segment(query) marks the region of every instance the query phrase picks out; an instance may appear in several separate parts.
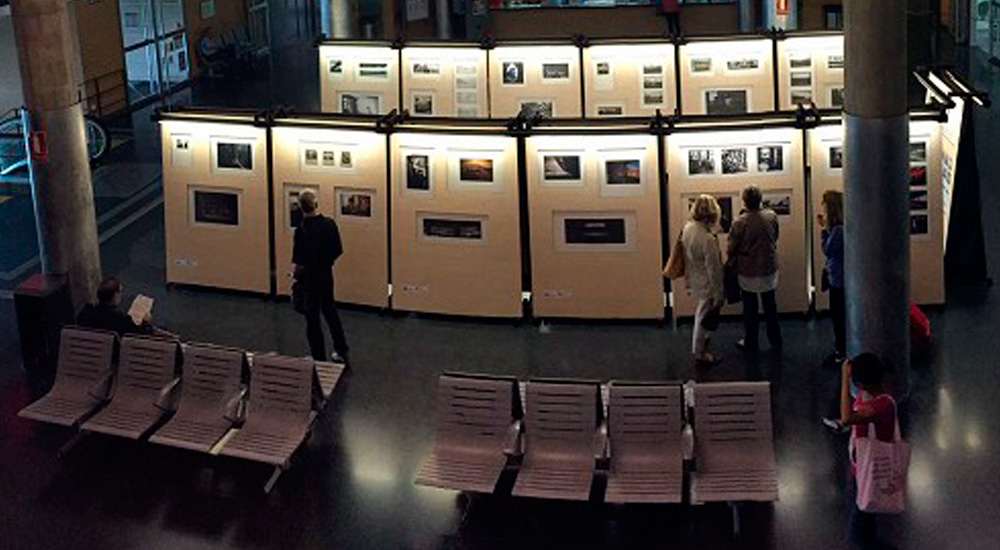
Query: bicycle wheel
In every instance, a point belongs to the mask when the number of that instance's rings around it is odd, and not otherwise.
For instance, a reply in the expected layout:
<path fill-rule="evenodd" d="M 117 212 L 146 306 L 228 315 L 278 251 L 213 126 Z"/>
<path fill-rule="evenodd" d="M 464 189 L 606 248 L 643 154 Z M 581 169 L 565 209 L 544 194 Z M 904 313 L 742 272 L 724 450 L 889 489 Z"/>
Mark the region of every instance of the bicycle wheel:
<path fill-rule="evenodd" d="M 88 154 L 91 164 L 95 164 L 101 161 L 109 152 L 111 148 L 111 140 L 109 132 L 106 126 L 98 119 L 89 115 L 85 115 L 84 119 L 88 150 Z"/>
<path fill-rule="evenodd" d="M 9 174 L 26 167 L 26 157 L 22 123 L 20 117 L 12 117 L 0 121 L 0 176 Z"/>

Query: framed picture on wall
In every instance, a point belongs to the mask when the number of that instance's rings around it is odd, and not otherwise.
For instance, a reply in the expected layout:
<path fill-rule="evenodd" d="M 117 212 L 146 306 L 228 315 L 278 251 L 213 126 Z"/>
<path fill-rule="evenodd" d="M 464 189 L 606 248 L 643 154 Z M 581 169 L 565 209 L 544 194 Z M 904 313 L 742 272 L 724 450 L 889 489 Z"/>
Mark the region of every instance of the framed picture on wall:
<path fill-rule="evenodd" d="M 757 147 L 757 171 L 766 173 L 775 172 L 782 172 L 784 169 L 784 148 L 780 145 L 766 145 Z"/>
<path fill-rule="evenodd" d="M 530 119 L 535 117 L 546 119 L 555 117 L 555 105 L 554 100 L 548 99 L 540 100 L 524 100 L 520 102 L 520 112 Z"/>
<path fill-rule="evenodd" d="M 256 140 L 244 138 L 228 138 L 220 137 L 212 139 L 213 147 L 213 165 L 216 172 L 239 173 L 252 174 L 254 169 L 253 149 Z"/>
<path fill-rule="evenodd" d="M 441 65 L 439 61 L 435 60 L 421 60 L 411 62 L 411 75 L 416 78 L 438 78 L 441 73 Z"/>
<path fill-rule="evenodd" d="M 762 68 L 760 57 L 754 56 L 742 56 L 740 57 L 731 58 L 726 60 L 725 67 L 728 72 L 745 72 L 756 71 Z"/>
<path fill-rule="evenodd" d="M 828 165 L 830 169 L 838 170 L 843 168 L 844 162 L 843 148 L 842 145 L 836 145 L 828 147 Z"/>
<path fill-rule="evenodd" d="M 373 217 L 374 193 L 369 190 L 342 188 L 337 188 L 335 192 L 337 203 L 337 213 L 339 218 L 352 218 L 369 219 Z"/>
<path fill-rule="evenodd" d="M 563 84 L 570 81 L 571 75 L 570 63 L 563 61 L 554 61 L 550 62 L 543 62 L 541 68 L 542 82 L 548 84 Z"/>
<path fill-rule="evenodd" d="M 403 154 L 403 173 L 405 176 L 404 186 L 407 191 L 416 192 L 430 192 L 432 184 L 431 169 L 431 155 L 426 151 L 421 152 L 413 152 Z"/>
<path fill-rule="evenodd" d="M 344 67 L 343 60 L 339 58 L 329 58 L 327 61 L 327 74 L 330 79 L 337 80 L 342 79 L 344 72 Z"/>
<path fill-rule="evenodd" d="M 624 106 L 620 104 L 605 104 L 597 106 L 597 116 L 604 117 L 624 116 Z"/>
<path fill-rule="evenodd" d="M 553 212 L 554 241 L 556 250 L 562 252 L 609 252 L 613 251 L 628 252 L 635 250 L 636 218 L 635 212 Z"/>
<path fill-rule="evenodd" d="M 830 103 L 833 108 L 842 108 L 844 105 L 844 87 L 830 87 Z"/>
<path fill-rule="evenodd" d="M 357 73 L 356 78 L 360 81 L 388 81 L 390 73 L 389 63 L 384 61 L 362 61 L 357 64 Z"/>
<path fill-rule="evenodd" d="M 484 243 L 487 237 L 487 216 L 479 216 L 455 215 L 417 212 L 418 237 L 421 241 L 460 244 L 475 244 L 480 245 Z"/>
<path fill-rule="evenodd" d="M 381 113 L 382 99 L 380 95 L 376 94 L 349 92 L 343 92 L 339 94 L 340 110 L 342 114 L 363 115 L 377 115 Z"/>
<path fill-rule="evenodd" d="M 635 149 L 630 151 L 622 150 L 617 150 L 613 152 L 602 153 L 600 167 L 601 196 L 638 196 L 644 193 L 645 173 L 644 175 L 646 149 Z"/>
<path fill-rule="evenodd" d="M 790 53 L 788 57 L 788 61 L 790 69 L 808 69 L 812 67 L 812 54 L 798 52 L 796 53 Z"/>
<path fill-rule="evenodd" d="M 748 165 L 747 150 L 745 147 L 736 147 L 734 148 L 723 148 L 721 152 L 721 161 L 722 173 L 726 175 L 743 174 L 749 171 Z"/>
<path fill-rule="evenodd" d="M 411 109 L 413 114 L 419 116 L 433 116 L 435 113 L 435 95 L 433 92 L 419 91 L 413 91 L 411 98 Z"/>
<path fill-rule="evenodd" d="M 600 59 L 594 61 L 593 69 L 595 89 L 599 91 L 608 91 L 614 89 L 614 66 L 611 60 L 607 59 Z"/>
<path fill-rule="evenodd" d="M 927 235 L 929 232 L 929 219 L 927 213 L 921 213 L 919 214 L 912 214 L 910 217 L 910 232 L 911 236 Z"/>
<path fill-rule="evenodd" d="M 792 211 L 791 200 L 792 194 L 791 190 L 783 190 L 779 191 L 770 191 L 762 194 L 762 207 L 771 209 L 780 217 L 785 217 L 790 216 Z"/>
<path fill-rule="evenodd" d="M 176 167 L 190 167 L 193 163 L 193 156 L 191 148 L 191 135 L 185 134 L 172 134 L 171 139 L 172 144 L 171 151 L 171 155 L 172 165 Z"/>
<path fill-rule="evenodd" d="M 705 56 L 703 57 L 691 57 L 689 63 L 691 74 L 697 74 L 704 75 L 713 73 L 713 62 L 712 57 Z"/>
<path fill-rule="evenodd" d="M 199 187 L 191 186 L 189 190 L 189 200 L 190 222 L 194 225 L 217 227 L 227 227 L 234 228 L 240 226 L 240 215 L 241 191 L 237 189 Z"/>
<path fill-rule="evenodd" d="M 749 90 L 745 89 L 711 89 L 704 92 L 704 105 L 706 114 L 713 115 L 737 115 L 749 113 Z"/>
<path fill-rule="evenodd" d="M 694 176 L 715 174 L 716 170 L 716 163 L 715 150 L 706 148 L 701 148 L 697 149 L 692 149 L 688 150 L 688 175 Z"/>
<path fill-rule="evenodd" d="M 523 61 L 509 60 L 511 61 L 503 61 L 501 65 L 502 75 L 501 81 L 503 86 L 521 86 L 525 84 L 525 66 Z"/>
<path fill-rule="evenodd" d="M 476 185 L 492 185 L 494 181 L 494 160 L 490 158 L 475 158 L 463 157 L 458 159 L 459 175 L 458 181 L 465 183 L 470 183 Z"/>
<path fill-rule="evenodd" d="M 541 185 L 552 186 L 583 185 L 584 165 L 581 151 L 554 152 L 548 151 L 540 151 L 541 159 Z"/>
<path fill-rule="evenodd" d="M 300 226 L 303 218 L 303 214 L 299 205 L 299 196 L 302 191 L 306 189 L 311 189 L 318 194 L 319 191 L 318 186 L 299 184 L 287 183 L 284 185 L 285 211 L 285 227 L 288 232 L 294 232 L 295 228 Z"/>

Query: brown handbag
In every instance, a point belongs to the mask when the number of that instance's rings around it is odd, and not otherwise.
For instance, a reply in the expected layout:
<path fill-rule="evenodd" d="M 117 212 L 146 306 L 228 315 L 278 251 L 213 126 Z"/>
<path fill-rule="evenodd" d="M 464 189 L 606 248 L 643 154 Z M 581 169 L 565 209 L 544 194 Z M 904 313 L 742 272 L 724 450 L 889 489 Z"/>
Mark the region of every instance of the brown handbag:
<path fill-rule="evenodd" d="M 670 279 L 678 279 L 684 277 L 685 273 L 685 250 L 680 236 L 679 236 L 672 249 L 666 265 L 663 271 L 664 277 Z"/>

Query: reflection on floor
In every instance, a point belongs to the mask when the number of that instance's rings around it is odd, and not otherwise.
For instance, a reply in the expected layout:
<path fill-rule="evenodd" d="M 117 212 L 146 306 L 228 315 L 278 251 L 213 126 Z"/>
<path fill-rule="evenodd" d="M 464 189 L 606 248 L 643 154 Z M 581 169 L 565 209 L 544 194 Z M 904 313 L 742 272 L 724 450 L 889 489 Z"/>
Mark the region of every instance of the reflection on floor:
<path fill-rule="evenodd" d="M 725 323 L 715 342 L 726 358 L 720 366 L 696 370 L 687 358 L 691 327 L 661 328 L 646 325 L 576 324 L 545 327 L 379 315 L 368 311 L 343 312 L 354 363 L 308 444 L 268 499 L 258 493 L 268 469 L 96 436 L 86 439 L 67 459 L 56 460 L 55 451 L 71 433 L 18 420 L 15 412 L 33 399 L 20 371 L 12 302 L 0 301 L 0 548 L 61 548 L 72 538 L 74 548 L 488 548 L 555 547 L 578 548 L 708 548 L 847 549 L 846 442 L 820 425 L 820 417 L 834 412 L 838 374 L 818 365 L 832 340 L 828 320 L 783 319 L 787 347 L 781 357 L 765 353 L 756 361 L 745 361 L 733 345 L 740 332 L 737 323 Z M 415 487 L 411 480 L 432 440 L 435 376 L 448 369 L 517 375 L 631 379 L 768 380 L 772 383 L 781 501 L 771 506 L 748 506 L 743 510 L 741 539 L 731 540 L 730 511 L 723 505 L 698 507 L 570 504 L 497 497 L 468 498 L 451 492 Z M 1000 293 L 995 289 L 950 289 L 948 310 L 931 313 L 936 343 L 933 357 L 914 367 L 907 436 L 914 444 L 908 511 L 884 523 L 886 535 L 902 549 L 991 548 L 1000 537 L 1000 494 L 996 489 L 996 455 L 1000 448 L 1000 356 L 993 351 L 1000 322 Z M 103 244 L 104 269 L 123 278 L 129 289 L 156 297 L 154 320 L 189 339 L 294 354 L 306 353 L 303 322 L 288 304 L 223 293 L 164 287 L 162 207 L 153 210 Z M 977 113 L 987 247 L 993 273 L 1000 263 L 1000 156 L 993 154 L 1000 135 L 1000 109 Z M 976 84 L 1000 98 L 998 71 L 976 58 L 968 74 Z M 155 128 L 137 130 L 136 141 L 156 142 Z"/>

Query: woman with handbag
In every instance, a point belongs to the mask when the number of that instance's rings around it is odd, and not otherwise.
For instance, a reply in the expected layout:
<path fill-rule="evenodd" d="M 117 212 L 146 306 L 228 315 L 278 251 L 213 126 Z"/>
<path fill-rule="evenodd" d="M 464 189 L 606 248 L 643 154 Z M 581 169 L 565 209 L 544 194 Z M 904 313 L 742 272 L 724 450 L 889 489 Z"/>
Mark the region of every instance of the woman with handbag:
<path fill-rule="evenodd" d="M 693 332 L 692 352 L 697 365 L 715 365 L 721 361 L 720 357 L 708 351 L 710 336 L 718 328 L 720 311 L 724 304 L 722 259 L 716 232 L 721 214 L 721 210 L 715 198 L 710 195 L 701 195 L 695 199 L 690 212 L 690 220 L 685 224 L 679 240 L 684 254 L 684 275 L 689 295 L 697 300 L 697 304 Z"/>
<path fill-rule="evenodd" d="M 832 190 L 824 192 L 822 199 L 823 212 L 817 215 L 818 223 L 822 229 L 821 236 L 822 247 L 825 259 L 821 289 L 829 291 L 830 311 L 835 339 L 834 353 L 824 361 L 824 364 L 840 365 L 846 357 L 846 310 L 844 284 L 844 256 L 843 193 Z"/>

